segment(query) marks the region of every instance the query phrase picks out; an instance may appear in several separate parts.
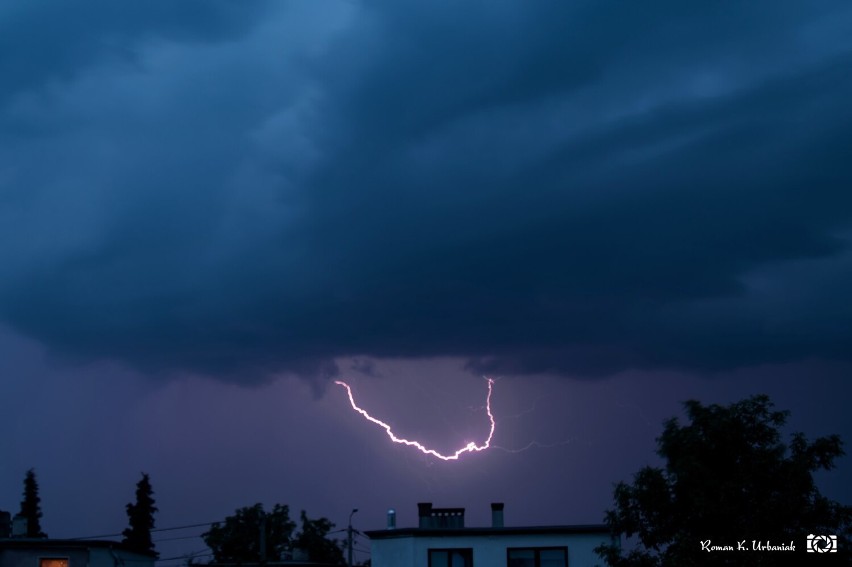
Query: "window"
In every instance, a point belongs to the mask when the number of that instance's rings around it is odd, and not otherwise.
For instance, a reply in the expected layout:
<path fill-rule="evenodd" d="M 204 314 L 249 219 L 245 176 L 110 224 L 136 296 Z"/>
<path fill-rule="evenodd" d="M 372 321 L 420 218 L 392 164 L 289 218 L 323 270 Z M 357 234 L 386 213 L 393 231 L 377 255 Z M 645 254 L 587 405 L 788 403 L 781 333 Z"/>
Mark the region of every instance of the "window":
<path fill-rule="evenodd" d="M 508 567 L 567 567 L 568 563 L 567 558 L 567 547 L 548 547 L 546 548 L 509 548 L 507 551 L 508 563 Z"/>
<path fill-rule="evenodd" d="M 39 567 L 69 567 L 69 561 L 67 557 L 56 557 L 52 558 L 39 558 Z"/>
<path fill-rule="evenodd" d="M 473 567 L 473 553 L 471 548 L 466 549 L 430 549 L 428 552 L 428 563 L 429 567 Z"/>

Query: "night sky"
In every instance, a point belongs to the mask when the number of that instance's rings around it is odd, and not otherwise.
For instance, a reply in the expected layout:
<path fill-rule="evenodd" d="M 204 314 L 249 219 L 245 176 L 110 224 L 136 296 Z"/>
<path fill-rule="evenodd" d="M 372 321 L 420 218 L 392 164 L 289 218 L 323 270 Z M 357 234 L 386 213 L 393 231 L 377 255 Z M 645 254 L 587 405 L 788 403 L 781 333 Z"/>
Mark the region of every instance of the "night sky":
<path fill-rule="evenodd" d="M 382 528 L 386 508 L 397 508 L 399 527 L 416 524 L 416 501 L 468 508 L 468 525 L 487 525 L 490 501 L 505 501 L 507 525 L 598 523 L 611 503 L 612 485 L 647 464 L 656 464 L 655 439 L 685 399 L 725 403 L 763 392 L 792 413 L 786 432 L 837 433 L 852 444 L 852 87 L 852 5 L 847 0 L 718 2 L 313 0 L 287 1 L 5 2 L 0 12 L 0 509 L 17 512 L 26 470 L 34 466 L 40 480 L 44 530 L 55 538 L 120 533 L 141 471 L 150 473 L 162 528 L 220 520 L 240 506 L 281 502 L 344 526 L 353 507 L 359 530 Z M 495 447 L 449 464 L 391 443 L 383 431 L 354 413 L 336 379 L 351 383 L 359 404 L 406 436 L 448 453 L 488 434 L 485 375 L 494 377 Z M 844 457 L 835 472 L 817 476 L 827 496 L 852 504 L 852 458 Z M 165 558 L 205 548 L 198 537 L 158 543 Z M 198 534 L 199 529 L 160 534 L 163 539 Z"/>

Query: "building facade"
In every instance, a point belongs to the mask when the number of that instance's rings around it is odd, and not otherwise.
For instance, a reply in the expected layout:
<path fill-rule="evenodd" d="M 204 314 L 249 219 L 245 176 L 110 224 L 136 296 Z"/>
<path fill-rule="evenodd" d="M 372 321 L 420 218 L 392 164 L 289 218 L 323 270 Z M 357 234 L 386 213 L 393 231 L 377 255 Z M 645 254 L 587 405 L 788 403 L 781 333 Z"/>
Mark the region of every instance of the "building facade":
<path fill-rule="evenodd" d="M 114 541 L 13 538 L 9 539 L 0 539 L 0 567 L 154 567 L 155 555 L 140 554 L 125 549 L 123 545 Z"/>
<path fill-rule="evenodd" d="M 389 517 L 389 529 L 365 532 L 371 541 L 372 567 L 591 567 L 602 563 L 594 551 L 595 547 L 612 541 L 610 533 L 605 525 L 584 525 L 505 527 L 503 520 L 503 503 L 492 504 L 492 526 L 468 528 L 464 526 L 464 508 L 433 508 L 431 503 L 420 503 L 418 507 L 419 527 L 396 529 Z"/>

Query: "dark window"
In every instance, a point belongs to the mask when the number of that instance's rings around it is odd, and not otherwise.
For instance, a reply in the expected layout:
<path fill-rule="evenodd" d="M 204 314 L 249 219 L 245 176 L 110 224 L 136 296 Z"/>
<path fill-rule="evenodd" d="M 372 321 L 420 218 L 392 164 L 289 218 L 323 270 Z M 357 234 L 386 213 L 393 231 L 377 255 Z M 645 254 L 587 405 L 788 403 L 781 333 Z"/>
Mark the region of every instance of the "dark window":
<path fill-rule="evenodd" d="M 567 567 L 568 563 L 567 558 L 567 547 L 543 547 L 541 548 L 509 548 L 507 551 L 507 561 L 508 567 Z"/>
<path fill-rule="evenodd" d="M 429 567 L 473 567 L 473 552 L 471 548 L 466 549 L 430 549 L 428 552 L 428 563 Z"/>

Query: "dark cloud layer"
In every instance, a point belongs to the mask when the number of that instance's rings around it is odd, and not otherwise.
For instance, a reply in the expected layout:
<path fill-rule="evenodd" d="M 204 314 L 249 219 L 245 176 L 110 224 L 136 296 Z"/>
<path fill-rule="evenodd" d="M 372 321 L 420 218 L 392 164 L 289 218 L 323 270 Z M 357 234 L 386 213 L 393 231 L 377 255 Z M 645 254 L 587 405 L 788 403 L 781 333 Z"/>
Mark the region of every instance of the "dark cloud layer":
<path fill-rule="evenodd" d="M 331 376 L 336 356 L 464 356 L 476 370 L 601 375 L 634 368 L 704 371 L 812 358 L 849 359 L 852 275 L 852 166 L 846 156 L 852 144 L 852 10 L 846 2 L 757 2 L 700 7 L 689 3 L 539 2 L 403 3 L 376 2 L 245 6 L 228 2 L 146 4 L 128 12 L 91 2 L 83 12 L 49 1 L 1 14 L 0 70 L 7 77 L 0 94 L 0 315 L 7 324 L 73 359 L 114 358 L 153 373 L 184 371 L 246 381 L 281 372 Z"/>
<path fill-rule="evenodd" d="M 265 2 L 258 2 L 249 7 L 225 0 L 173 2 L 156 0 L 143 4 L 122 6 L 112 2 L 99 0 L 76 6 L 67 3 L 41 0 L 20 6 L 4 8 L 0 20 L 0 70 L 4 79 L 0 91 L 0 100 L 28 90 L 43 87 L 46 82 L 72 82 L 96 62 L 112 59 L 136 61 L 141 42 L 156 38 L 178 41 L 212 42 L 229 39 L 246 32 L 257 20 L 257 8 L 265 6 Z"/>

